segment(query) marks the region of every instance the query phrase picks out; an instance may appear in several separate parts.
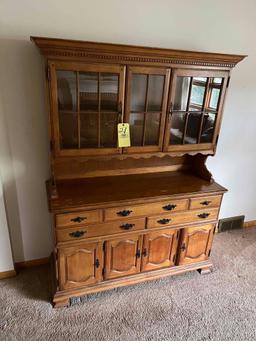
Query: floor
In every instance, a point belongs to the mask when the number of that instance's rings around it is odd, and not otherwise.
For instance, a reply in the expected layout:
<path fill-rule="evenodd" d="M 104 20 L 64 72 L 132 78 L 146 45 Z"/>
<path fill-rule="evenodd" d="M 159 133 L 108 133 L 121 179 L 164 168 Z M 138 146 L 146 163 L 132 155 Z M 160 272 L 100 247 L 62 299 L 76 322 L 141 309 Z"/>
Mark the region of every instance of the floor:
<path fill-rule="evenodd" d="M 221 233 L 216 236 L 212 255 L 212 259 L 215 265 L 213 273 L 202 276 L 195 272 L 115 290 L 108 292 L 90 296 L 82 303 L 63 309 L 53 309 L 48 300 L 49 294 L 48 290 L 49 270 L 47 265 L 22 271 L 16 278 L 0 281 L 0 340 L 34 341 L 39 340 L 61 340 L 112 341 L 116 340 L 127 341 L 154 341 L 183 340 L 187 341 L 224 340 L 256 340 L 256 228 L 250 229 Z"/>

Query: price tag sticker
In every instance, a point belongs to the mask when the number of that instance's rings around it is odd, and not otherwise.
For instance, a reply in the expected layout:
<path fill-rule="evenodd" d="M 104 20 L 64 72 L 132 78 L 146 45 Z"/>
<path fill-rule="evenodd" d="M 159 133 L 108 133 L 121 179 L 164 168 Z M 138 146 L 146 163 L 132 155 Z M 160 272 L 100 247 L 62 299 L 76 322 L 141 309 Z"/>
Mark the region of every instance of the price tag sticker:
<path fill-rule="evenodd" d="M 131 146 L 130 135 L 129 123 L 119 123 L 117 127 L 118 133 L 118 147 L 129 147 Z"/>

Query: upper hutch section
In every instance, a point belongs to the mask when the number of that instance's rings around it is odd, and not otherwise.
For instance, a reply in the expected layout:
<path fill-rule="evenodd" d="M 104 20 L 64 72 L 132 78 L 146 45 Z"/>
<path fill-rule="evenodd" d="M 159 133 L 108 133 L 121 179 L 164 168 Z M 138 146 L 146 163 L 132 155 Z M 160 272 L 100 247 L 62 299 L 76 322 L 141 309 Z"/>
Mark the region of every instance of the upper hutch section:
<path fill-rule="evenodd" d="M 219 134 L 224 101 L 229 82 L 230 70 L 246 56 L 174 50 L 111 44 L 31 37 L 46 59 L 49 97 L 51 140 L 54 167 L 58 173 L 58 166 L 67 162 L 67 157 L 77 160 L 95 156 L 137 156 L 141 155 L 174 156 L 182 157 L 187 154 L 193 155 L 199 153 L 207 155 L 215 153 Z M 126 148 L 118 148 L 117 139 L 117 124 L 123 122 L 130 123 L 131 146 Z"/>

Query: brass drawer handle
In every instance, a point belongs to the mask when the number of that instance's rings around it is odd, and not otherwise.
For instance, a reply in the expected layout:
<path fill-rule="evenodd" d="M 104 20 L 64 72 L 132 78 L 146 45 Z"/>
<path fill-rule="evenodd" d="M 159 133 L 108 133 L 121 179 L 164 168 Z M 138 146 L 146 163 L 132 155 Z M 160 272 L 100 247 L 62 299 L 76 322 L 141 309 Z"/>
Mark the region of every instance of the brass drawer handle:
<path fill-rule="evenodd" d="M 128 223 L 120 225 L 120 228 L 125 230 L 129 230 L 133 228 L 135 225 L 136 224 L 131 224 Z"/>
<path fill-rule="evenodd" d="M 176 208 L 178 206 L 175 204 L 169 204 L 162 207 L 164 210 L 170 211 Z"/>
<path fill-rule="evenodd" d="M 158 223 L 163 225 L 168 223 L 172 220 L 170 219 L 165 218 L 161 219 L 157 221 Z"/>
<path fill-rule="evenodd" d="M 185 243 L 183 243 L 180 249 L 183 253 L 186 249 L 186 247 Z"/>
<path fill-rule="evenodd" d="M 69 237 L 70 236 L 74 238 L 79 238 L 84 235 L 87 231 L 74 231 L 76 232 L 69 233 Z"/>
<path fill-rule="evenodd" d="M 86 219 L 88 218 L 86 217 L 82 217 L 78 216 L 78 217 L 71 219 L 72 222 L 79 223 L 85 220 Z"/>
<path fill-rule="evenodd" d="M 205 219 L 206 218 L 211 214 L 209 213 L 201 213 L 203 214 L 199 214 L 198 217 L 201 218 Z"/>
<path fill-rule="evenodd" d="M 116 213 L 117 215 L 122 216 L 129 216 L 131 212 L 132 213 L 134 211 L 131 210 L 122 210 L 124 211 L 120 211 Z"/>
<path fill-rule="evenodd" d="M 204 201 L 200 203 L 200 204 L 204 206 L 208 206 L 211 202 L 212 201 Z"/>

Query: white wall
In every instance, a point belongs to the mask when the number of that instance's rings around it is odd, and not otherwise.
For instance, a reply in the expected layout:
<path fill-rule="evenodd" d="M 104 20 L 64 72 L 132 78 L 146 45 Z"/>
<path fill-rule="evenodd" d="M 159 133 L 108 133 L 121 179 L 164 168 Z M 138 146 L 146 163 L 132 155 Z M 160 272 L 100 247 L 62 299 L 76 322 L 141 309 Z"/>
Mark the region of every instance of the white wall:
<path fill-rule="evenodd" d="M 256 21 L 256 0 L 189 0 L 132 0 L 128 1 L 112 0 L 105 1 L 71 0 L 40 1 L 28 0 L 0 0 L 0 82 L 6 129 L 5 144 L 5 163 L 1 163 L 3 178 L 15 260 L 19 261 L 48 256 L 52 247 L 44 184 L 49 174 L 48 167 L 47 118 L 44 101 L 43 70 L 39 53 L 29 40 L 30 35 L 44 36 L 141 45 L 205 51 L 248 54 L 248 58 L 234 69 L 229 91 L 220 139 L 216 157 L 207 162 L 216 180 L 228 188 L 229 192 L 225 197 L 220 217 L 246 214 L 246 220 L 256 219 L 256 203 L 254 189 L 254 174 L 256 170 L 255 145 L 256 107 L 254 101 L 256 90 L 255 74 L 256 64 L 256 47 L 255 43 Z"/>

